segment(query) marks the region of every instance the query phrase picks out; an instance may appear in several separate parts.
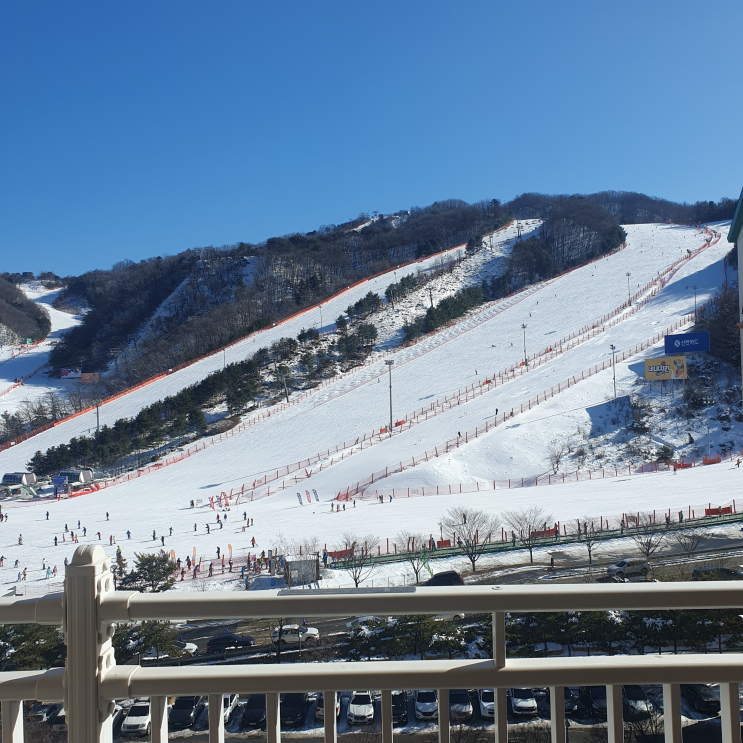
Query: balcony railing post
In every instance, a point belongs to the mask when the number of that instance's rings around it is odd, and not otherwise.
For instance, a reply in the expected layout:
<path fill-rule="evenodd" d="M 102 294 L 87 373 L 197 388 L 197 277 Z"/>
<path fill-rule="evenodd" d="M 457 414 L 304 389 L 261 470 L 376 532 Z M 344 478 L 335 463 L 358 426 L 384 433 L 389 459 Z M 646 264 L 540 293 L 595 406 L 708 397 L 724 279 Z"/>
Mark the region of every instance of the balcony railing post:
<path fill-rule="evenodd" d="M 663 684 L 663 702 L 664 708 L 663 712 L 664 726 L 664 737 L 665 743 L 682 743 L 681 707 L 680 684 L 672 683 L 670 684 Z M 737 704 L 737 686 L 736 688 L 736 702 Z"/>
<path fill-rule="evenodd" d="M 323 691 L 323 710 L 324 732 L 324 743 L 336 743 L 337 739 L 336 708 L 336 695 L 335 691 Z"/>
<path fill-rule="evenodd" d="M 224 743 L 224 722 L 223 699 L 223 694 L 208 694 L 209 714 L 209 743 Z"/>
<path fill-rule="evenodd" d="M 22 712 L 23 706 L 23 701 L 2 701 L 2 739 L 3 743 L 24 743 L 23 718 Z"/>
<path fill-rule="evenodd" d="M 281 738 L 280 725 L 280 701 L 278 693 L 266 693 L 266 725 L 267 743 L 280 743 Z"/>
<path fill-rule="evenodd" d="M 492 633 L 493 655 L 494 664 L 496 669 L 504 668 L 506 663 L 505 618 L 505 612 L 497 611 L 492 613 Z M 496 743 L 507 743 L 508 737 L 507 704 L 506 688 L 494 688 L 494 709 L 495 739 Z"/>
<path fill-rule="evenodd" d="M 624 739 L 623 730 L 623 716 L 622 685 L 607 685 L 606 690 L 607 716 L 607 735 L 608 743 L 623 743 Z"/>
<path fill-rule="evenodd" d="M 167 743 L 168 738 L 167 701 L 166 696 L 152 696 L 150 700 L 151 724 L 152 728 L 151 735 L 151 743 Z"/>
<path fill-rule="evenodd" d="M 720 683 L 720 696 L 721 708 L 720 712 L 722 733 L 722 743 L 738 743 L 741 739 L 740 707 L 739 696 L 739 685 L 736 683 Z"/>
<path fill-rule="evenodd" d="M 393 743 L 393 730 L 392 707 L 392 694 L 391 690 L 383 690 L 381 700 L 381 727 L 382 743 Z"/>
<path fill-rule="evenodd" d="M 450 743 L 450 716 L 449 693 L 449 689 L 438 689 L 438 743 Z"/>
<path fill-rule="evenodd" d="M 566 739 L 565 716 L 565 710 L 564 687 L 549 687 L 550 699 L 551 743 L 565 743 Z"/>
<path fill-rule="evenodd" d="M 64 704 L 67 719 L 69 740 L 79 743 L 112 743 L 112 716 L 114 703 L 103 698 L 100 691 L 101 682 L 106 672 L 116 664 L 111 643 L 114 625 L 102 623 L 99 617 L 100 602 L 105 594 L 114 590 L 110 572 L 110 561 L 101 547 L 93 545 L 77 548 L 65 572 L 64 591 L 64 633 L 67 650 Z"/>

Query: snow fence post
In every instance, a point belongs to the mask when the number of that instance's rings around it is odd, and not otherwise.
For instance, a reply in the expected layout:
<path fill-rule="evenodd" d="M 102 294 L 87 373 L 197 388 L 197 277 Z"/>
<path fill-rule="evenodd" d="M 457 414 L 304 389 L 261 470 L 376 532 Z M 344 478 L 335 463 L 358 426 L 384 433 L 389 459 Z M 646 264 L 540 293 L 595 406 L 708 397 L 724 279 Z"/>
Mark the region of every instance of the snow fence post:
<path fill-rule="evenodd" d="M 115 704 L 100 697 L 101 680 L 108 669 L 116 665 L 111 641 L 114 625 L 102 623 L 99 617 L 99 608 L 103 597 L 114 590 L 110 570 L 110 562 L 101 546 L 91 545 L 77 548 L 65 572 L 65 606 L 63 630 L 67 647 L 64 705 L 67 715 L 69 738 L 77 743 L 113 743 L 112 716 Z"/>

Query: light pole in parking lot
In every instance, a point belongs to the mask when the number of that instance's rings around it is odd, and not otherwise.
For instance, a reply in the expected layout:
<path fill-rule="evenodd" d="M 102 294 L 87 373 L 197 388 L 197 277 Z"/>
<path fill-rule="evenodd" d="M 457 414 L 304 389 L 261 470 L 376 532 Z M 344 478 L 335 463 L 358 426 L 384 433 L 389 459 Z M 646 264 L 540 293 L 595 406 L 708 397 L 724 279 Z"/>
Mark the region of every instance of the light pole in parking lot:
<path fill-rule="evenodd" d="M 390 416 L 390 429 L 389 427 L 390 437 L 392 434 L 393 427 L 392 425 L 393 421 L 392 404 L 392 391 L 391 370 L 394 360 L 389 359 L 384 362 L 388 366 L 389 376 L 389 394 Z"/>

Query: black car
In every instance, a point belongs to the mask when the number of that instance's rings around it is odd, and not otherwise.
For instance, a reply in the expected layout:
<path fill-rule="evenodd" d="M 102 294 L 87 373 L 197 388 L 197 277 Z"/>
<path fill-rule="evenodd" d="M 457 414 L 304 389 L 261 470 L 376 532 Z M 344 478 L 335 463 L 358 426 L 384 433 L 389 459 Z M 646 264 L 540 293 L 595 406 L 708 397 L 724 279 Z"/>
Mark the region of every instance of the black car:
<path fill-rule="evenodd" d="M 574 694 L 571 689 L 567 687 L 563 687 L 564 695 L 564 710 L 566 715 L 572 715 L 577 709 L 577 698 Z M 539 704 L 543 704 L 548 712 L 551 708 L 551 698 L 548 688 L 542 688 L 538 690 L 536 689 L 533 690 Z"/>
<path fill-rule="evenodd" d="M 408 693 L 404 690 L 392 690 L 392 715 L 393 725 L 407 725 L 408 721 Z"/>
<path fill-rule="evenodd" d="M 695 568 L 692 573 L 692 580 L 699 581 L 743 580 L 743 570 L 734 569 L 718 566 L 712 566 L 708 567 Z"/>
<path fill-rule="evenodd" d="M 173 728 L 187 728 L 194 724 L 205 704 L 206 698 L 202 696 L 184 696 L 176 698 L 169 714 L 168 721 L 169 726 Z"/>
<path fill-rule="evenodd" d="M 634 720 L 647 719 L 651 716 L 652 710 L 652 705 L 644 691 L 639 685 L 626 685 L 622 687 L 623 703 L 623 709 L 625 718 L 629 720 Z"/>
<path fill-rule="evenodd" d="M 447 586 L 464 585 L 464 582 L 461 576 L 454 570 L 437 573 L 421 585 L 426 586 Z"/>
<path fill-rule="evenodd" d="M 695 711 L 703 714 L 716 715 L 720 714 L 720 700 L 714 689 L 704 684 L 696 684 L 694 685 L 681 685 L 680 689 L 681 695 Z"/>
<path fill-rule="evenodd" d="M 300 725 L 304 722 L 309 704 L 308 694 L 304 693 L 288 693 L 281 695 L 280 706 L 280 721 L 282 725 L 291 726 L 295 726 Z"/>
<path fill-rule="evenodd" d="M 606 720 L 607 712 L 606 686 L 582 686 L 579 690 L 579 697 L 587 712 L 591 716 Z"/>
<path fill-rule="evenodd" d="M 208 641 L 206 651 L 208 653 L 219 653 L 228 650 L 254 647 L 255 643 L 254 637 L 249 636 L 242 636 L 226 633 L 212 638 Z"/>
<path fill-rule="evenodd" d="M 251 694 L 244 708 L 242 718 L 242 726 L 252 728 L 264 727 L 266 722 L 266 699 L 265 694 L 256 693 Z"/>
<path fill-rule="evenodd" d="M 471 721 L 473 714 L 473 709 L 467 689 L 450 689 L 449 695 L 450 721 L 454 724 L 458 724 Z"/>

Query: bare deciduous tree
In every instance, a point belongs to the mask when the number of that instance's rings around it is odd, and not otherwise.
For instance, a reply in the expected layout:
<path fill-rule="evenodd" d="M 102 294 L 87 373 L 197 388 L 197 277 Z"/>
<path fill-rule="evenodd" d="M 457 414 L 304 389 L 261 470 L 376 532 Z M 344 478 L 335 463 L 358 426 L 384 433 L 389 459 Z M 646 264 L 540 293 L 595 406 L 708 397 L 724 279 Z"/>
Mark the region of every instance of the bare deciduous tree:
<path fill-rule="evenodd" d="M 677 531 L 673 533 L 673 538 L 679 545 L 687 557 L 690 557 L 696 550 L 701 542 L 709 538 L 710 534 L 706 530 L 699 528 L 694 528 Z"/>
<path fill-rule="evenodd" d="M 565 450 L 562 445 L 553 445 L 548 448 L 549 463 L 554 475 L 558 472 Z"/>
<path fill-rule="evenodd" d="M 379 542 L 378 536 L 368 535 L 362 537 L 352 532 L 344 532 L 341 538 L 341 542 L 336 549 L 340 551 L 348 551 L 348 555 L 339 561 L 342 566 L 350 575 L 356 588 L 365 580 L 371 577 L 377 568 L 374 558 Z"/>
<path fill-rule="evenodd" d="M 584 517 L 584 527 L 580 535 L 580 540 L 585 546 L 588 552 L 589 566 L 592 565 L 593 550 L 598 542 L 600 541 L 599 536 L 595 529 L 595 520 L 590 517 Z"/>
<path fill-rule="evenodd" d="M 420 533 L 403 530 L 397 534 L 396 539 L 397 549 L 403 552 L 406 561 L 411 567 L 414 573 L 416 583 L 420 582 L 420 574 L 426 564 L 427 559 L 424 551 L 428 540 Z"/>
<path fill-rule="evenodd" d="M 660 530 L 660 526 L 656 524 L 652 514 L 648 513 L 639 513 L 637 521 L 636 530 L 633 532 L 632 537 L 636 547 L 646 560 L 659 549 L 665 540 L 667 533 Z"/>
<path fill-rule="evenodd" d="M 530 551 L 530 563 L 533 562 L 533 550 L 539 538 L 535 533 L 546 529 L 548 523 L 552 521 L 552 515 L 539 506 L 533 506 L 519 510 L 508 511 L 503 514 L 504 521 L 512 531 L 513 542 L 517 541 Z"/>
<path fill-rule="evenodd" d="M 476 563 L 492 539 L 500 524 L 499 519 L 495 515 L 476 509 L 455 506 L 448 511 L 441 520 L 442 528 L 455 538 L 457 546 L 461 548 L 471 563 L 472 571 L 476 573 Z"/>

